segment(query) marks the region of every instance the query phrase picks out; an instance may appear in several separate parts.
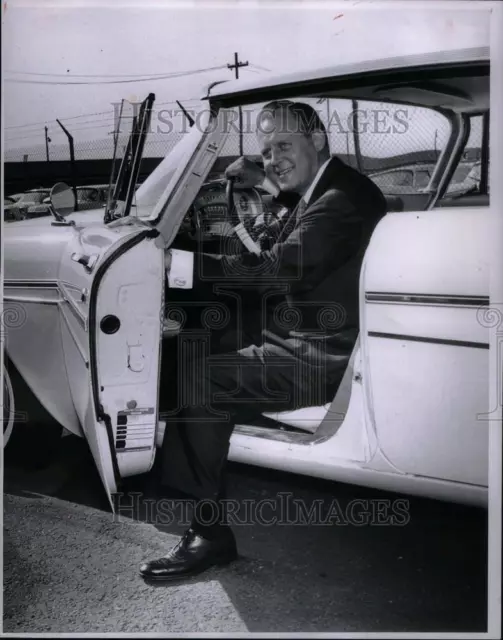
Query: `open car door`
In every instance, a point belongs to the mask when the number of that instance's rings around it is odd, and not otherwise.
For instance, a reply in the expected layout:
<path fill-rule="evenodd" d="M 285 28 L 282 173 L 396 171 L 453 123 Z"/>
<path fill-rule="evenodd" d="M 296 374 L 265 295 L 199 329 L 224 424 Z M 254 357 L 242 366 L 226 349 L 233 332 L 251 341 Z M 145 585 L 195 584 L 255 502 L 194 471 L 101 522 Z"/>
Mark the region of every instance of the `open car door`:
<path fill-rule="evenodd" d="M 60 266 L 59 283 L 62 294 L 62 335 L 68 378 L 75 407 L 110 502 L 113 509 L 112 494 L 117 493 L 122 477 L 148 472 L 154 462 L 158 419 L 158 398 L 160 371 L 160 352 L 164 303 L 164 253 L 153 241 L 159 235 L 156 230 L 137 224 L 76 228 L 70 242 L 65 247 Z M 154 95 L 149 94 L 133 124 L 131 135 L 112 199 L 106 204 L 105 223 L 113 219 L 117 202 L 122 201 L 120 215 L 127 217 L 130 211 L 144 145 L 149 126 Z"/>
<path fill-rule="evenodd" d="M 112 495 L 118 491 L 121 478 L 149 471 L 154 461 L 158 412 L 158 398 L 164 281 L 164 265 L 163 252 L 155 246 L 156 231 L 124 227 L 120 230 L 88 227 L 78 231 L 65 248 L 60 267 L 59 282 L 61 293 L 62 337 L 66 368 L 74 405 L 112 507 Z"/>

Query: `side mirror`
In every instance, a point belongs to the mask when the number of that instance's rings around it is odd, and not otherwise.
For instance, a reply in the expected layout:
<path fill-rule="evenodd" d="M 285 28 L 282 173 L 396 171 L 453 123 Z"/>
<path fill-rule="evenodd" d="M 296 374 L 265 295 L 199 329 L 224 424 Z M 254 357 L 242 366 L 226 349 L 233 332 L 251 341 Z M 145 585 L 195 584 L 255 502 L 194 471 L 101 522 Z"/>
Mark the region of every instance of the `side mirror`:
<path fill-rule="evenodd" d="M 60 216 L 64 216 L 70 214 L 75 210 L 76 200 L 72 189 L 66 183 L 58 182 L 52 188 L 50 194 L 50 202 L 55 212 Z"/>

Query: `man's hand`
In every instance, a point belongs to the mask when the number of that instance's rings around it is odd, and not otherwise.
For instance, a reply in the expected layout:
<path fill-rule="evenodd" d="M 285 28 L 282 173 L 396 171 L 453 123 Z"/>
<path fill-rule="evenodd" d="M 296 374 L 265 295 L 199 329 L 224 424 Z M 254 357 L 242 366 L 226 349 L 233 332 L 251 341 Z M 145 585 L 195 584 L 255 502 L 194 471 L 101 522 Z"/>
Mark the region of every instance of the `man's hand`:
<path fill-rule="evenodd" d="M 241 187 L 248 188 L 254 187 L 261 184 L 265 178 L 265 174 L 261 168 L 254 162 L 243 156 L 228 166 L 225 172 L 226 179 L 233 177 Z"/>

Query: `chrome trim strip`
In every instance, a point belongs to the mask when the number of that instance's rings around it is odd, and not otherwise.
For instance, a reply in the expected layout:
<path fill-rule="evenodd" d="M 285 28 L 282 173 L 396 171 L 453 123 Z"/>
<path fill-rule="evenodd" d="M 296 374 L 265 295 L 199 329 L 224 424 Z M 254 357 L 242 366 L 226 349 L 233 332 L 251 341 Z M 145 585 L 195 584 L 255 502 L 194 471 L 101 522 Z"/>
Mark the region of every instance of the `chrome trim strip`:
<path fill-rule="evenodd" d="M 53 289 L 58 289 L 58 281 L 54 280 L 49 280 L 45 281 L 41 280 L 37 281 L 18 279 L 13 279 L 11 280 L 5 279 L 3 285 L 4 283 L 4 288 L 33 288 L 38 289 L 42 288 Z"/>
<path fill-rule="evenodd" d="M 49 281 L 45 282 L 41 281 L 36 282 L 34 281 L 11 280 L 3 283 L 11 293 L 5 293 L 3 299 L 7 301 L 26 303 L 30 303 L 54 305 L 61 305 L 62 301 L 66 303 L 83 329 L 87 332 L 86 317 L 79 308 L 72 296 L 68 291 L 69 289 L 80 292 L 80 288 L 74 285 L 59 283 L 55 281 Z M 30 296 L 25 291 L 35 289 L 36 293 Z M 41 297 L 41 292 L 45 290 L 48 297 Z M 18 289 L 24 292 L 19 294 L 14 293 Z"/>
<path fill-rule="evenodd" d="M 59 282 L 58 280 L 58 285 L 67 289 L 80 292 L 82 287 L 66 281 L 62 280 L 60 280 Z"/>
<path fill-rule="evenodd" d="M 86 322 L 86 318 L 71 295 L 65 290 L 65 286 L 61 284 L 60 290 L 63 297 L 64 302 L 66 302 L 75 317 L 78 321 L 84 331 L 87 331 Z"/>
<path fill-rule="evenodd" d="M 9 295 L 4 295 L 3 299 L 7 301 L 26 303 L 33 303 L 49 305 L 58 305 L 61 301 L 59 297 L 54 299 L 48 298 L 38 298 L 34 297 L 32 298 L 28 298 L 21 296 L 17 296 L 14 294 Z"/>
<path fill-rule="evenodd" d="M 365 292 L 365 302 L 374 303 L 404 304 L 417 305 L 449 306 L 454 307 L 476 307 L 489 306 L 489 296 L 461 295 L 426 294 L 406 293 L 379 292 Z"/>
<path fill-rule="evenodd" d="M 66 303 L 64 308 L 68 308 L 72 314 L 78 322 L 81 328 L 87 333 L 86 321 L 85 323 L 85 318 L 78 309 L 75 305 L 75 303 L 69 299 L 65 298 L 61 303 L 60 301 L 60 307 L 63 312 L 63 306 L 62 302 Z"/>
<path fill-rule="evenodd" d="M 407 341 L 446 345 L 472 348 L 489 349 L 489 343 L 485 343 L 472 341 L 467 341 L 419 336 L 406 335 L 389 333 L 373 331 L 369 331 L 367 336 L 373 337 Z"/>
<path fill-rule="evenodd" d="M 18 280 L 4 280 L 4 300 L 8 300 L 23 303 L 52 304 L 59 304 L 60 300 L 60 293 L 57 281 L 40 281 Z"/>

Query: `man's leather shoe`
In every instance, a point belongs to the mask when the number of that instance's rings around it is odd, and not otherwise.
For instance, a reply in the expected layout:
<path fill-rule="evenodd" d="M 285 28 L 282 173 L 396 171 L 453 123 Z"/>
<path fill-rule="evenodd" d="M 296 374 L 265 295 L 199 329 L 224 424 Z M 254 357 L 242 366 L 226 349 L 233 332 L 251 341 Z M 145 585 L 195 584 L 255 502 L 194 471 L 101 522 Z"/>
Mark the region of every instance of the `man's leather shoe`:
<path fill-rule="evenodd" d="M 164 557 L 142 564 L 140 568 L 140 575 L 144 578 L 151 580 L 161 580 L 166 581 L 180 579 L 198 574 L 215 565 L 225 565 L 237 558 L 236 542 L 230 527 L 222 527 L 221 534 L 211 539 L 205 538 L 192 528 L 188 529 L 177 545 Z"/>

